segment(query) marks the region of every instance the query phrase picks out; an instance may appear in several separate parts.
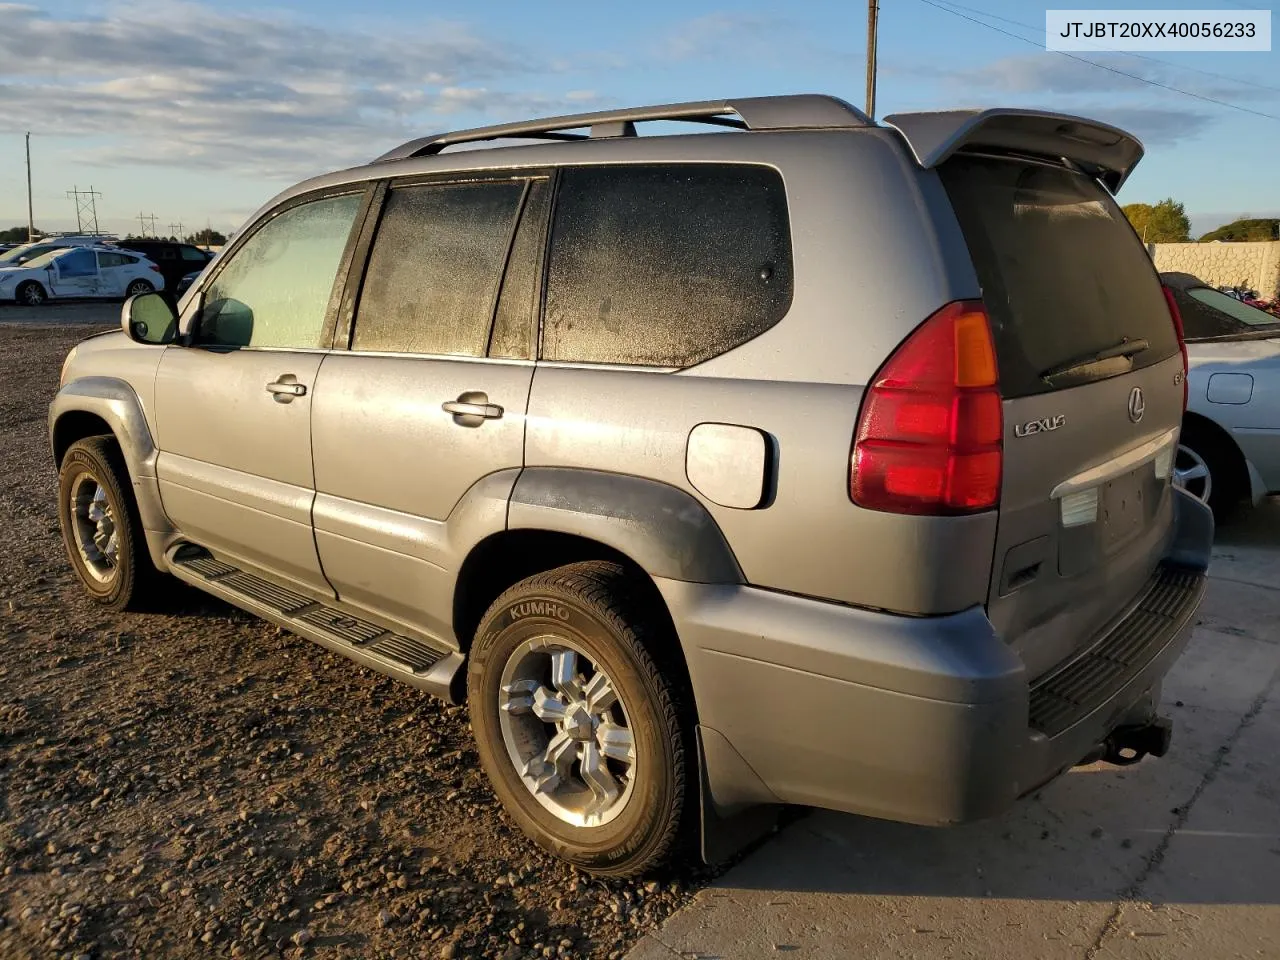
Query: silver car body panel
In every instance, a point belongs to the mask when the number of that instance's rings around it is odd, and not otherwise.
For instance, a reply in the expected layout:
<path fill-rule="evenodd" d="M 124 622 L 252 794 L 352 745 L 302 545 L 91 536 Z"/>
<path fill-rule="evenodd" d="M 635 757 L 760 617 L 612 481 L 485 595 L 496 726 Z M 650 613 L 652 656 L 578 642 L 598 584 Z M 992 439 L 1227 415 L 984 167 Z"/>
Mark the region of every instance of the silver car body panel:
<path fill-rule="evenodd" d="M 1255 505 L 1266 495 L 1280 492 L 1280 339 L 1254 339 L 1216 342 L 1189 342 L 1188 410 L 1214 422 L 1232 437 L 1245 459 L 1250 481 L 1250 497 Z M 1243 396 L 1210 392 L 1222 375 L 1251 380 L 1246 402 L 1238 402 Z"/>

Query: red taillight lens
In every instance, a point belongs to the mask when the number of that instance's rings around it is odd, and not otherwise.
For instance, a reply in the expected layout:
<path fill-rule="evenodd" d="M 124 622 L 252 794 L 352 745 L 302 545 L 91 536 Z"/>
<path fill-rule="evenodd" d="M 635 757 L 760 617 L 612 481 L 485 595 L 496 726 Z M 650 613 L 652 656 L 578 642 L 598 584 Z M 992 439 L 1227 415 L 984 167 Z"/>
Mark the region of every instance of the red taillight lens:
<path fill-rule="evenodd" d="M 152 263 L 149 268 L 155 272 L 160 273 L 161 271 L 160 267 Z"/>
<path fill-rule="evenodd" d="M 998 505 L 1002 472 L 1003 418 L 995 352 L 988 318 L 981 301 L 959 301 L 948 304 L 925 321 L 886 362 L 865 394 L 852 455 L 849 486 L 851 500 L 860 506 L 890 512 L 921 514 L 952 514 L 985 511 Z"/>
<path fill-rule="evenodd" d="M 1178 305 L 1171 289 L 1166 285 L 1161 285 L 1176 333 L 1182 357 L 1183 373 L 1182 381 L 1183 395 L 1183 410 L 1186 410 L 1188 402 L 1188 389 L 1189 361 L 1185 338 L 1183 323 Z"/>

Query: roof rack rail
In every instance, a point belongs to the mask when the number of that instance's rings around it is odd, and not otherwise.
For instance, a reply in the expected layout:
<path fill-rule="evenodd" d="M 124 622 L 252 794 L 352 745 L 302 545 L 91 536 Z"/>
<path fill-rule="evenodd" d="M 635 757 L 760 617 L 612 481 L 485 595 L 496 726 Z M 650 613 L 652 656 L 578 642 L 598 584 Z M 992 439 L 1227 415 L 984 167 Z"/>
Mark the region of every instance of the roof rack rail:
<path fill-rule="evenodd" d="M 380 156 L 373 162 L 384 162 L 438 154 L 445 148 L 456 144 L 506 138 L 523 138 L 573 141 L 636 136 L 636 122 L 661 121 L 682 121 L 729 127 L 750 131 L 772 130 L 853 128 L 872 125 L 872 121 L 862 112 L 843 100 L 827 95 L 803 94 L 671 104 L 620 109 L 509 123 L 426 136 L 408 141 Z M 589 127 L 589 134 L 565 132 Z"/>

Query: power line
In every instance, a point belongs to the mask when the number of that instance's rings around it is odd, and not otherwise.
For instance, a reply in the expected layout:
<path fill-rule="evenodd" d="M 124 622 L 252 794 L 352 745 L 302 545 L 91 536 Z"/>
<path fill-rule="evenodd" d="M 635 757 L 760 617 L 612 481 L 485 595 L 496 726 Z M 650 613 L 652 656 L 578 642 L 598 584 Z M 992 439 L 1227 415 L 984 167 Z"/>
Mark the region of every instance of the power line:
<path fill-rule="evenodd" d="M 182 240 L 183 230 L 183 224 L 180 222 L 169 224 L 170 235 L 178 240 Z"/>
<path fill-rule="evenodd" d="M 1280 87 L 1271 86 L 1246 79 L 1205 70 L 1185 64 L 1178 63 L 1129 51 L 1111 51 L 1133 58 L 1147 61 L 1178 69 L 1190 71 L 1214 78 L 1238 84 L 1255 87 L 1267 91 L 1280 92 Z M 983 10 L 947 0 L 942 0 L 946 7 L 952 7 L 974 13 L 987 18 L 1019 26 L 1044 34 L 1045 28 L 991 13 Z M 1105 49 L 1095 44 L 1094 46 L 1101 51 Z"/>
<path fill-rule="evenodd" d="M 150 227 L 151 236 L 156 236 L 156 230 L 155 225 L 157 217 L 154 213 L 147 215 L 140 212 L 138 216 L 141 232 L 141 237 L 147 237 L 148 223 Z"/>
<path fill-rule="evenodd" d="M 1263 118 L 1280 121 L 1280 116 L 1269 114 L 1226 101 L 1192 92 L 1118 69 L 1063 51 L 1047 51 L 1096 68 L 1168 91 Z M 918 0 L 920 2 L 1035 47 L 1040 50 L 1045 50 L 1041 43 L 952 9 L 932 0 Z"/>

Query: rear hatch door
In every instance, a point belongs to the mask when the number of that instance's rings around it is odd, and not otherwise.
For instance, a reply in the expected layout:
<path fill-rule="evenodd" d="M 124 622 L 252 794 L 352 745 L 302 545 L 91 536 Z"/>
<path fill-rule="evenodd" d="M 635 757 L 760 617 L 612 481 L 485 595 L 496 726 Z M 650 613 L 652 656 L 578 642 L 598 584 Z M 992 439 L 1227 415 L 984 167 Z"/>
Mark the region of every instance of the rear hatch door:
<path fill-rule="evenodd" d="M 1004 406 L 1004 474 L 988 608 L 994 626 L 1020 653 L 1033 679 L 1080 650 L 1135 603 L 1168 546 L 1172 530 L 1172 496 L 1168 479 L 1183 407 L 1183 363 L 1177 335 L 1153 264 L 1113 199 L 1095 178 L 1067 165 L 1005 155 L 956 152 L 938 168 L 965 237 L 991 318 Z"/>

